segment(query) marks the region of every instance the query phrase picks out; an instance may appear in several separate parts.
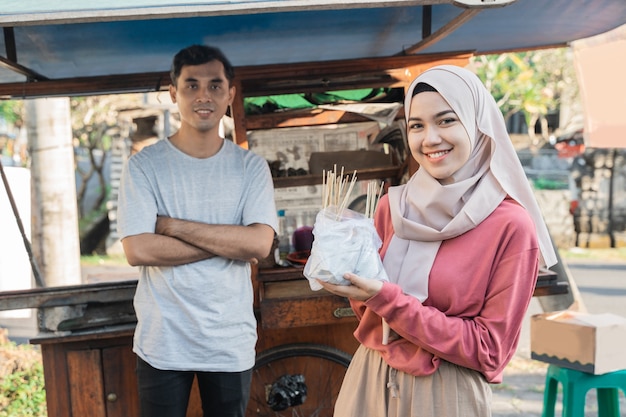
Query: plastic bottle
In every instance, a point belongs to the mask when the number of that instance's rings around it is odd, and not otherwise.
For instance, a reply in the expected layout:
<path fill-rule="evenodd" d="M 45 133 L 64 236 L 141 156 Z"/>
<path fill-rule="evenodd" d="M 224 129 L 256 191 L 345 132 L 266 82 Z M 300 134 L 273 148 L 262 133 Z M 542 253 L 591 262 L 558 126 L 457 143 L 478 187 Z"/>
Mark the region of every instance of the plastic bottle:
<path fill-rule="evenodd" d="M 278 245 L 279 257 L 280 260 L 285 260 L 287 256 L 290 252 L 291 241 L 291 237 L 288 229 L 287 220 L 285 216 L 285 210 L 278 210 L 278 217 L 279 227 L 278 235 L 279 241 Z"/>

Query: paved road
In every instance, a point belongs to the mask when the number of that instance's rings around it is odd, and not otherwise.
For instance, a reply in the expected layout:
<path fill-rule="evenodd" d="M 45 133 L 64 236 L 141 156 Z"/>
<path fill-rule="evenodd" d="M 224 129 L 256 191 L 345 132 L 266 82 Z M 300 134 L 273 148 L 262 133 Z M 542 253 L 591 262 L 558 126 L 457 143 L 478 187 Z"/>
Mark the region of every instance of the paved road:
<path fill-rule="evenodd" d="M 612 313 L 626 317 L 626 264 L 586 263 L 573 263 L 568 263 L 570 271 L 580 291 L 583 302 L 589 313 L 595 314 L 608 313 Z"/>

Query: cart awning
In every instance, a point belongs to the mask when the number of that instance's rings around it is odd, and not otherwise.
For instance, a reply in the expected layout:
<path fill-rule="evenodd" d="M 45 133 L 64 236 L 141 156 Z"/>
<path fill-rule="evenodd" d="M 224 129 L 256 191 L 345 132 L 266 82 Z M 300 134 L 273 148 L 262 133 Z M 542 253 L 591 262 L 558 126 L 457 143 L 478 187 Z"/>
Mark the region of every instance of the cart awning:
<path fill-rule="evenodd" d="M 173 55 L 182 48 L 195 43 L 215 45 L 223 49 L 235 66 L 255 66 L 427 54 L 471 51 L 478 54 L 561 46 L 576 40 L 604 33 L 626 23 L 626 0 L 518 0 L 504 6 L 497 3 L 510 0 L 451 0 L 383 1 L 351 0 L 340 2 L 333 0 L 213 0 L 109 0 L 105 2 L 87 2 L 83 0 L 3 0 L 0 14 L 0 97 L 24 97 L 24 84 L 90 77 L 103 81 L 112 76 L 167 72 Z M 112 78 L 109 83 L 92 83 L 94 89 L 82 93 L 122 92 Z M 133 87 L 137 91 L 154 90 L 162 85 Z M 496 7 L 470 7 L 461 3 L 474 3 Z M 40 94 L 53 93 L 44 89 L 38 90 Z"/>

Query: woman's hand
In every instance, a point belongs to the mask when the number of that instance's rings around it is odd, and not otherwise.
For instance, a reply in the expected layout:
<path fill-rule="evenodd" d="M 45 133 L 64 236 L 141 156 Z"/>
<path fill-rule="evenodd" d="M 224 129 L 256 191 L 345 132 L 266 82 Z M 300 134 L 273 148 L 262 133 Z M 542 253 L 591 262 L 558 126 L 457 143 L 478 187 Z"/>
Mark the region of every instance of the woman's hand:
<path fill-rule="evenodd" d="M 317 280 L 322 287 L 333 294 L 361 301 L 364 301 L 379 293 L 382 288 L 384 282 L 377 280 L 364 278 L 352 273 L 347 273 L 342 277 L 351 282 L 351 285 L 337 285 L 319 280 Z"/>

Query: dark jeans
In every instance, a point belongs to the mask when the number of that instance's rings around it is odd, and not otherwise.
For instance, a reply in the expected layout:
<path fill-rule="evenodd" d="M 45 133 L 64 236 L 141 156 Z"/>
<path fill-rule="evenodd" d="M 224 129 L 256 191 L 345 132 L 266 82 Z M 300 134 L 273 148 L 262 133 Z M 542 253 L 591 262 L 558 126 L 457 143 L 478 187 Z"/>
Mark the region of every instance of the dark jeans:
<path fill-rule="evenodd" d="M 184 371 L 165 371 L 154 368 L 141 359 L 137 357 L 137 371 L 141 417 L 185 417 L 194 378 L 197 376 L 204 417 L 244 417 L 250 392 L 252 370 L 241 372 L 206 372 Z"/>

